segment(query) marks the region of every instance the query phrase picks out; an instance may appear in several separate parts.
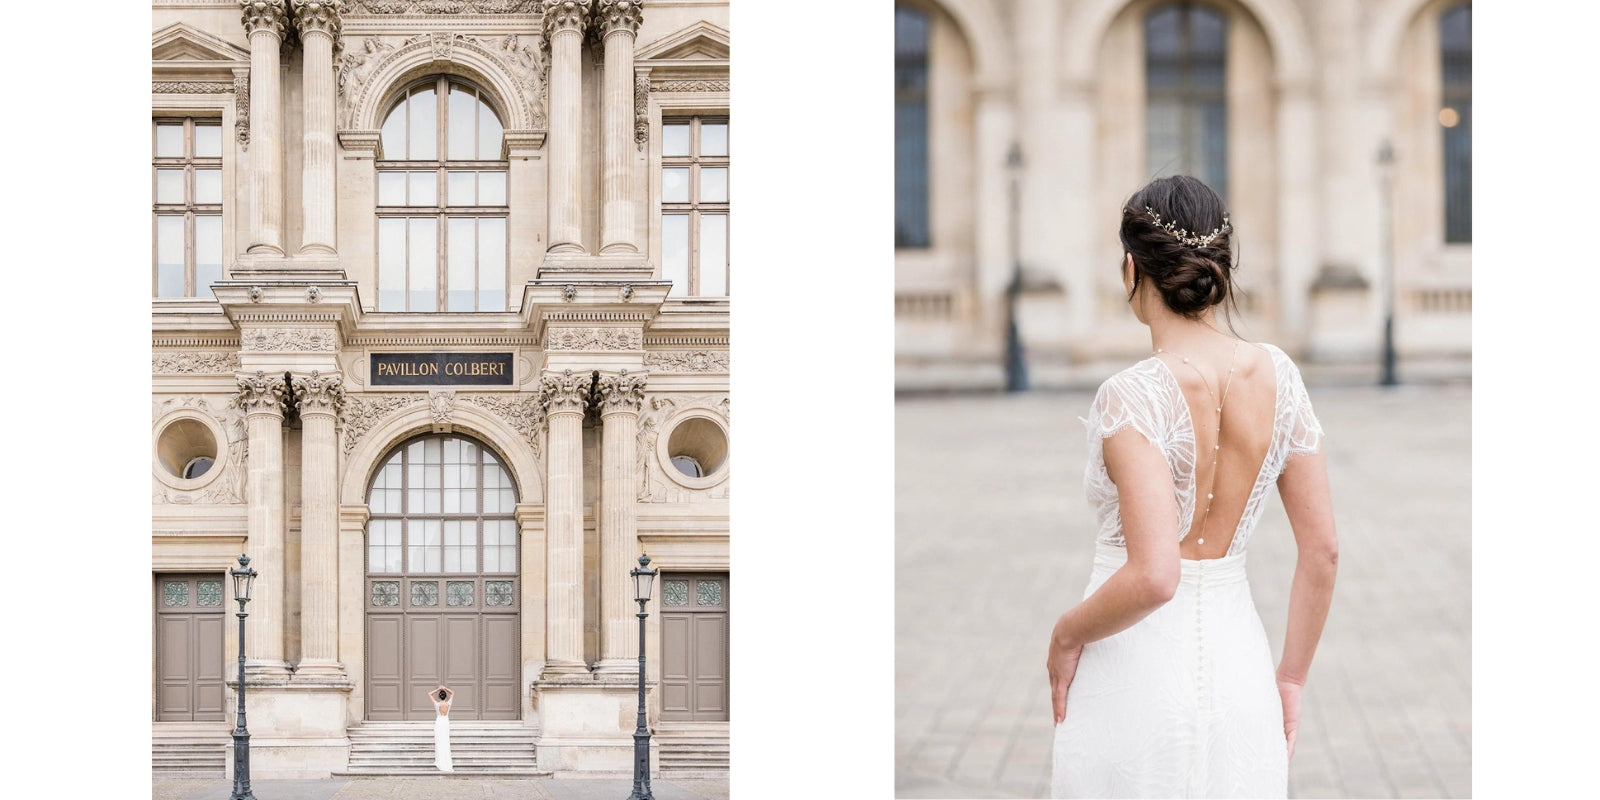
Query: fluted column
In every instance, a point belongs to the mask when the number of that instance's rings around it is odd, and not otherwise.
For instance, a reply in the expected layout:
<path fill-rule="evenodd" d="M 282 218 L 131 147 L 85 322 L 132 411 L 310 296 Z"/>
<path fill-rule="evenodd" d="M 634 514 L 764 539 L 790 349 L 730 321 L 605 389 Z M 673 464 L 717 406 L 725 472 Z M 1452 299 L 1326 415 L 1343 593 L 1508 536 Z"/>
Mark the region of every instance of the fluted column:
<path fill-rule="evenodd" d="M 634 105 L 634 51 L 637 31 L 642 21 L 642 0 L 599 0 L 597 10 L 604 49 L 602 127 L 602 225 L 601 252 L 638 253 L 639 248 L 635 238 L 633 183 L 634 145 L 633 141 Z"/>
<path fill-rule="evenodd" d="M 249 606 L 246 645 L 247 665 L 255 674 L 271 677 L 287 677 L 284 661 L 284 530 L 282 429 L 285 382 L 282 375 L 258 371 L 252 376 L 239 376 L 234 405 L 246 413 L 248 440 L 247 483 L 247 552 L 251 558 L 251 566 L 258 572 Z"/>
<path fill-rule="evenodd" d="M 637 418 L 643 403 L 646 375 L 623 370 L 615 375 L 601 374 L 597 387 L 602 421 L 602 473 L 600 527 L 601 670 L 636 674 L 638 653 L 636 605 L 630 571 L 635 566 L 638 553 L 635 504 L 637 500 L 636 461 Z"/>
<path fill-rule="evenodd" d="M 338 457 L 336 425 L 344 400 L 341 376 L 312 372 L 307 376 L 294 378 L 292 384 L 302 424 L 301 535 L 301 659 L 295 678 L 343 679 L 345 672 L 338 658 L 338 604 L 337 600 L 339 511 L 336 496 Z"/>
<path fill-rule="evenodd" d="M 335 75 L 333 54 L 340 35 L 343 0 L 296 0 L 294 9 L 296 26 L 304 48 L 304 114 L 302 194 L 303 231 L 301 252 L 330 253 L 335 252 L 335 168 L 334 89 Z"/>
<path fill-rule="evenodd" d="M 250 193 L 249 244 L 246 252 L 283 254 L 282 221 L 282 192 L 283 160 L 280 141 L 281 121 L 279 71 L 279 50 L 286 32 L 287 14 L 285 0 L 241 0 L 243 25 L 248 35 L 251 56 L 250 89 L 250 158 L 249 183 Z"/>
<path fill-rule="evenodd" d="M 546 510 L 547 545 L 546 584 L 546 673 L 585 673 L 583 617 L 583 547 L 582 424 L 589 397 L 590 375 L 566 370 L 559 374 L 547 373 L 541 377 L 540 397 L 548 422 Z"/>
<path fill-rule="evenodd" d="M 581 222 L 581 46 L 589 15 L 589 0 L 543 0 L 544 31 L 549 43 L 550 56 L 547 148 L 549 155 L 548 176 L 549 252 L 583 253 Z"/>

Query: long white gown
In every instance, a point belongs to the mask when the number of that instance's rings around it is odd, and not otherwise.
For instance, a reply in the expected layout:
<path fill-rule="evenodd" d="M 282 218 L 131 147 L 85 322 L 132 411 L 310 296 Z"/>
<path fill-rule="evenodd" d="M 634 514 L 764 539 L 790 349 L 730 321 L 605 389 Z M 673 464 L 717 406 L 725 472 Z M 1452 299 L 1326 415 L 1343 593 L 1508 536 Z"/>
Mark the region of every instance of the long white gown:
<path fill-rule="evenodd" d="M 449 738 L 450 734 L 448 714 L 437 713 L 434 727 L 435 751 L 435 765 L 438 770 L 445 772 L 453 772 L 453 765 Z"/>
<path fill-rule="evenodd" d="M 1274 426 L 1270 444 L 1226 556 L 1207 560 L 1182 559 L 1180 584 L 1172 600 L 1125 631 L 1085 646 L 1068 694 L 1065 719 L 1054 731 L 1052 797 L 1287 797 L 1287 751 L 1273 658 L 1246 581 L 1245 548 L 1262 511 L 1265 498 L 1293 454 L 1317 452 L 1323 435 L 1296 367 L 1279 348 L 1263 344 L 1274 359 L 1276 383 Z M 1162 450 L 1174 478 L 1181 536 L 1189 534 L 1195 510 L 1195 437 L 1188 405 L 1170 366 L 1154 356 L 1117 373 L 1100 387 L 1088 419 L 1089 456 L 1084 485 L 1100 522 L 1088 597 L 1127 559 L 1115 487 L 1105 471 L 1102 440 L 1130 425 Z"/>

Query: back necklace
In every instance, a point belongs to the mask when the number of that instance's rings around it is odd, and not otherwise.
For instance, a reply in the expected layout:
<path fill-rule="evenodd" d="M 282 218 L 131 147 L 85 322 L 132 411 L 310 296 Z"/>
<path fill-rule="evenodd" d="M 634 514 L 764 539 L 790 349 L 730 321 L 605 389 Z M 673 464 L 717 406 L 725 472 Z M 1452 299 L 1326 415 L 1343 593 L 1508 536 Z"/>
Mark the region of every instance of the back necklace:
<path fill-rule="evenodd" d="M 1212 489 L 1214 489 L 1217 476 L 1217 466 L 1220 449 L 1220 432 L 1224 405 L 1231 383 L 1238 346 L 1236 341 L 1230 360 L 1227 376 L 1220 399 L 1213 392 L 1203 372 L 1187 357 L 1177 353 L 1159 348 L 1155 349 L 1155 354 L 1169 353 L 1179 357 L 1183 363 L 1190 366 L 1200 378 L 1207 393 L 1216 403 L 1216 436 L 1213 452 L 1212 477 Z M 1199 527 L 1201 534 L 1196 543 L 1203 545 L 1205 541 L 1203 535 L 1215 492 L 1208 492 L 1206 505 Z"/>

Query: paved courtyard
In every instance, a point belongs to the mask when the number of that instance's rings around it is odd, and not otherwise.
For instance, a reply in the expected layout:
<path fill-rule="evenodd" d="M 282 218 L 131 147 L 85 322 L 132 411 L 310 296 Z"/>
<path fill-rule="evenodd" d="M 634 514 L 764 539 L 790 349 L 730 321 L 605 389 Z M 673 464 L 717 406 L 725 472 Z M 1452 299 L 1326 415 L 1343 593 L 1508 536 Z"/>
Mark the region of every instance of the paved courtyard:
<path fill-rule="evenodd" d="M 633 785 L 630 779 L 549 778 L 516 780 L 487 778 L 443 777 L 395 777 L 391 778 L 334 778 L 319 780 L 252 780 L 252 794 L 260 800 L 617 800 L 629 796 Z M 154 782 L 153 800 L 218 800 L 229 796 L 233 784 L 228 780 L 159 779 Z M 668 780 L 652 780 L 653 795 L 660 800 L 728 800 L 728 780 L 679 779 Z"/>
<path fill-rule="evenodd" d="M 1044 797 L 1048 792 L 1052 727 L 1044 662 L 1047 637 L 1056 616 L 1080 599 L 1090 571 L 1094 519 L 1082 492 L 1085 439 L 1081 422 L 1092 396 L 1081 392 L 1038 392 L 1014 396 L 996 394 L 906 397 L 896 404 L 896 792 L 899 797 Z M 1290 797 L 1470 797 L 1470 388 L 1460 385 L 1310 389 L 1324 427 L 1341 548 L 1339 579 L 1330 618 L 1303 698 L 1302 727 L 1290 776 Z M 1281 651 L 1295 551 L 1286 517 L 1274 496 L 1250 546 L 1250 583 L 1275 654 Z"/>

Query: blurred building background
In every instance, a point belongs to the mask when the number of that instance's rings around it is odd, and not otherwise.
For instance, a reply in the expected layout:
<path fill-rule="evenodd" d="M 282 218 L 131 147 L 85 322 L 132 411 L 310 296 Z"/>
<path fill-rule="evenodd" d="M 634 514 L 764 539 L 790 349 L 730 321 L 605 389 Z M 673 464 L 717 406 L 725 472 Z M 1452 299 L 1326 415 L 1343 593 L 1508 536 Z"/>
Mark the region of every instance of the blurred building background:
<path fill-rule="evenodd" d="M 1147 333 L 1127 309 L 1119 277 L 1118 220 L 1124 199 L 1151 178 L 1182 172 L 1200 177 L 1224 195 L 1236 229 L 1241 335 L 1276 342 L 1302 361 L 1376 374 L 1391 297 L 1400 370 L 1469 375 L 1471 286 L 1471 3 L 1454 0 L 897 0 L 895 8 L 896 98 L 896 351 L 898 389 L 998 386 L 1003 382 L 1008 321 L 1013 316 L 1034 386 L 1065 382 L 1148 351 Z"/>

